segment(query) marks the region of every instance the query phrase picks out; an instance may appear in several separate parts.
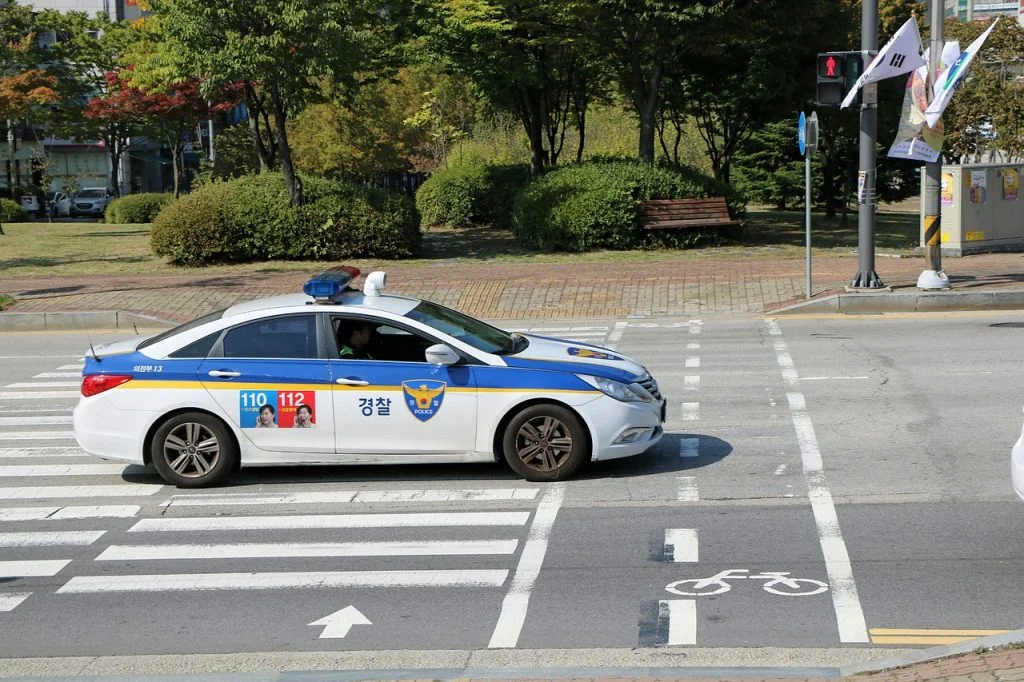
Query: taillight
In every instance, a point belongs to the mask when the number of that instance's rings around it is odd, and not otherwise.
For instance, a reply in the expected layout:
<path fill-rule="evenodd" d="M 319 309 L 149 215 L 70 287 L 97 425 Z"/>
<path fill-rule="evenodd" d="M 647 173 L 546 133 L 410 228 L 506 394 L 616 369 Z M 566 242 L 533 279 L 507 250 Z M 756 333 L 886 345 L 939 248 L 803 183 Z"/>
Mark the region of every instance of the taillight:
<path fill-rule="evenodd" d="M 82 381 L 81 392 L 83 396 L 88 397 L 98 394 L 123 384 L 131 380 L 132 375 L 116 375 L 99 374 L 84 376 Z"/>

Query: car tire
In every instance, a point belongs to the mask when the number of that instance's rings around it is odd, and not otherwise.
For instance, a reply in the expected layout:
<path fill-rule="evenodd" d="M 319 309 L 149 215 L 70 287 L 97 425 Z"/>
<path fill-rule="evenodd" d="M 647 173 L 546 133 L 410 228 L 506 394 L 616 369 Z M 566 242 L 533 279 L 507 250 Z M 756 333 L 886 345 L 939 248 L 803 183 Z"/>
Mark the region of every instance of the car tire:
<path fill-rule="evenodd" d="M 572 411 L 558 405 L 542 404 L 528 407 L 514 416 L 505 428 L 502 439 L 502 451 L 505 460 L 513 471 L 528 481 L 537 482 L 555 481 L 568 478 L 575 474 L 587 459 L 589 447 L 588 434 L 580 420 Z"/>
<path fill-rule="evenodd" d="M 152 463 L 162 478 L 169 483 L 180 488 L 195 488 L 213 486 L 222 482 L 234 469 L 238 460 L 238 448 L 232 434 L 221 421 L 207 414 L 196 412 L 189 412 L 176 415 L 167 420 L 156 429 L 149 444 Z"/>

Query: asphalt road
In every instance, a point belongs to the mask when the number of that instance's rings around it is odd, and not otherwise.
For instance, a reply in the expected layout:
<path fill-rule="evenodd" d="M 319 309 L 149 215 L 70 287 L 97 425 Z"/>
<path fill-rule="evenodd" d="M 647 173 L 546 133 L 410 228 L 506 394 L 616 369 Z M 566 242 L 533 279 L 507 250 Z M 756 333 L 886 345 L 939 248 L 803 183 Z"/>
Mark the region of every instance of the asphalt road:
<path fill-rule="evenodd" d="M 1024 627 L 1019 605 L 1024 601 L 1024 507 L 1009 487 L 1008 451 L 1020 432 L 1024 387 L 1024 313 L 765 320 L 757 317 L 716 317 L 535 324 L 545 333 L 609 345 L 647 364 L 671 403 L 664 441 L 641 458 L 592 465 L 576 480 L 550 485 L 526 484 L 498 465 L 247 470 L 224 489 L 182 492 L 163 485 L 152 471 L 93 460 L 76 450 L 69 422 L 85 335 L 11 334 L 0 337 L 0 577 L 0 657 L 310 651 L 775 647 L 793 649 L 916 647 Z"/>

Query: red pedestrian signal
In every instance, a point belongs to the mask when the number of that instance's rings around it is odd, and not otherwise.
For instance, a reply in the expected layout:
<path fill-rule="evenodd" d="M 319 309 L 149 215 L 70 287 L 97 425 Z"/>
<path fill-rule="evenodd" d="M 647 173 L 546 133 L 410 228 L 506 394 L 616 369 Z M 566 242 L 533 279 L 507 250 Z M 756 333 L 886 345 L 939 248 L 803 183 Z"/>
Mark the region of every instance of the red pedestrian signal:
<path fill-rule="evenodd" d="M 838 52 L 819 53 L 817 56 L 816 103 L 820 106 L 838 107 L 861 73 L 862 58 L 861 53 L 852 51 L 844 52 Z M 859 107 L 859 100 L 855 103 Z"/>
<path fill-rule="evenodd" d="M 845 55 L 824 54 L 818 56 L 818 76 L 822 78 L 844 78 Z"/>

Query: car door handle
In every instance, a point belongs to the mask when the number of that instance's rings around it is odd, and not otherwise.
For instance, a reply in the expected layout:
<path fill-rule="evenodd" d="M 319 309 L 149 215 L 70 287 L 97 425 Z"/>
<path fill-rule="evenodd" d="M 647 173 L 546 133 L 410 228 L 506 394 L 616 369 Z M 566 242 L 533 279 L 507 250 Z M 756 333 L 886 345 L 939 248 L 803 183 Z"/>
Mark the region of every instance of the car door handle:
<path fill-rule="evenodd" d="M 212 370 L 208 372 L 209 376 L 217 378 L 235 378 L 241 375 L 241 373 L 236 371 L 224 370 Z"/>
<path fill-rule="evenodd" d="M 356 379 L 346 378 L 338 378 L 335 383 L 350 386 L 365 386 L 370 385 L 368 381 Z"/>

